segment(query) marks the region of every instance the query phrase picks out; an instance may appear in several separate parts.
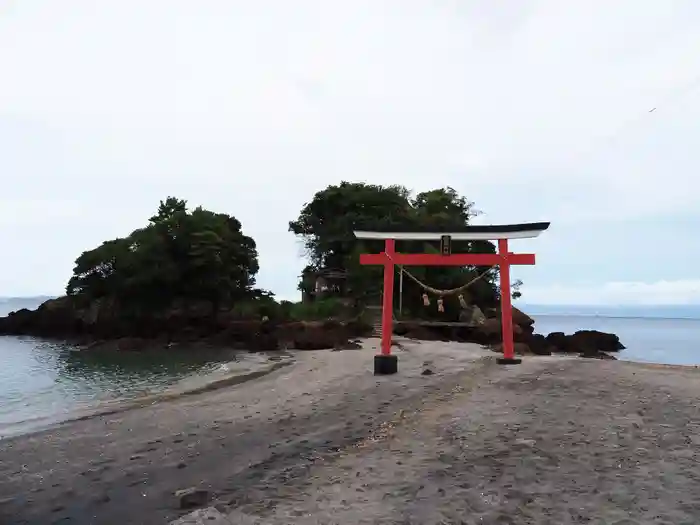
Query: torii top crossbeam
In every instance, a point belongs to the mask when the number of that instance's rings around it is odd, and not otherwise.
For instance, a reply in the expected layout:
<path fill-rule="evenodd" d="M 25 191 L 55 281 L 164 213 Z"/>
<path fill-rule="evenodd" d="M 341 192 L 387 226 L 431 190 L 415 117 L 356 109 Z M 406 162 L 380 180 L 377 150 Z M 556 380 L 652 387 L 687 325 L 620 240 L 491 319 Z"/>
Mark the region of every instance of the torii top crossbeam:
<path fill-rule="evenodd" d="M 521 362 L 514 355 L 512 320 L 512 309 L 510 291 L 510 265 L 535 265 L 535 254 L 515 254 L 508 251 L 508 239 L 521 239 L 537 237 L 550 226 L 549 222 L 502 225 L 484 225 L 466 226 L 454 232 L 394 230 L 390 231 L 354 231 L 355 237 L 361 239 L 385 240 L 385 250 L 378 254 L 360 254 L 360 264 L 384 265 L 384 282 L 382 320 L 382 335 L 381 354 L 375 357 L 375 373 L 395 373 L 397 366 L 396 356 L 391 356 L 391 340 L 393 328 L 393 307 L 394 265 L 437 266 L 490 266 L 499 265 L 500 276 L 501 298 L 501 313 L 503 344 L 503 358 L 499 361 L 505 364 Z M 451 240 L 461 241 L 468 240 L 498 240 L 498 254 L 451 254 Z M 409 254 L 395 252 L 395 240 L 441 240 L 441 254 Z"/>
<path fill-rule="evenodd" d="M 445 232 L 405 230 L 354 231 L 355 237 L 359 239 L 379 239 L 410 240 L 440 240 L 442 236 L 449 235 L 454 240 L 484 240 L 533 238 L 537 237 L 550 226 L 550 222 L 539 222 L 535 223 L 529 223 L 505 225 L 481 225 L 465 226 L 457 231 Z"/>

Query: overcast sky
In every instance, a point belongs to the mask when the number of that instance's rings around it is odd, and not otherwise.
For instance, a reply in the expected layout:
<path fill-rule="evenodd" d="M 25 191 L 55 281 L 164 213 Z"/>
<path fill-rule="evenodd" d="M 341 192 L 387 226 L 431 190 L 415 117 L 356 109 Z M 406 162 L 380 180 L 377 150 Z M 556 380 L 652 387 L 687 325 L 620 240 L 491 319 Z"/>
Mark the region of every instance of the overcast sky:
<path fill-rule="evenodd" d="M 171 194 L 210 209 L 234 214 L 258 243 L 261 260 L 259 284 L 283 297 L 296 298 L 296 278 L 302 266 L 300 246 L 286 226 L 316 191 L 342 180 L 403 184 L 417 191 L 451 185 L 483 209 L 480 224 L 550 220 L 553 226 L 537 240 L 513 242 L 515 251 L 536 251 L 538 266 L 514 271 L 525 283 L 524 298 L 531 303 L 700 303 L 700 145 L 700 2 L 663 0 L 206 0 L 0 0 L 0 296 L 61 293 L 79 253 L 145 224 L 161 199 Z"/>

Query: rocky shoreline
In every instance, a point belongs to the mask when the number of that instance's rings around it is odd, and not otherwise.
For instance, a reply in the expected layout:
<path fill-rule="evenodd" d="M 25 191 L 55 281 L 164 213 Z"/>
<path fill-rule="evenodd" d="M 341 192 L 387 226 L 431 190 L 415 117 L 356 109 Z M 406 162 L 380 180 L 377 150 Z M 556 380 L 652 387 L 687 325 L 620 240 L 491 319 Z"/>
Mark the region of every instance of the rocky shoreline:
<path fill-rule="evenodd" d="M 88 349 L 108 348 L 124 351 L 134 351 L 161 346 L 167 348 L 176 343 L 203 344 L 253 351 L 344 349 L 357 347 L 356 338 L 372 336 L 374 329 L 373 325 L 360 317 L 343 320 L 333 319 L 314 321 L 284 321 L 277 319 L 241 319 L 225 311 L 214 317 L 192 308 L 169 311 L 164 315 L 121 318 L 103 307 L 76 308 L 68 297 L 48 300 L 35 310 L 22 309 L 0 319 L 0 335 L 26 335 L 67 340 Z M 570 335 L 559 332 L 542 335 L 535 332 L 534 319 L 518 309 L 513 307 L 515 350 L 518 355 L 576 354 L 587 358 L 614 359 L 613 354 L 625 348 L 616 335 L 592 330 L 582 330 Z M 472 307 L 470 322 L 446 323 L 423 321 L 395 321 L 394 334 L 417 340 L 467 342 L 477 343 L 489 347 L 496 352 L 502 352 L 500 313 L 495 309 L 485 309 L 483 314 L 477 307 Z"/>
<path fill-rule="evenodd" d="M 173 310 L 161 315 L 144 315 L 132 318 L 104 312 L 93 307 L 84 309 L 74 307 L 68 297 L 48 300 L 35 310 L 22 309 L 0 318 L 0 335 L 25 335 L 69 341 L 86 349 L 106 348 L 127 351 L 137 351 L 147 348 L 162 347 L 167 348 L 177 343 L 199 344 L 253 351 L 264 351 L 293 349 L 302 350 L 339 349 L 352 347 L 354 339 L 371 335 L 373 327 L 359 320 L 289 321 L 258 319 L 242 319 L 225 312 L 213 317 L 195 309 Z"/>
<path fill-rule="evenodd" d="M 625 348 L 617 335 L 593 330 L 581 330 L 568 335 L 558 331 L 545 335 L 535 333 L 535 320 L 517 308 L 513 308 L 513 328 L 516 354 L 526 355 L 576 354 L 582 357 L 604 359 L 616 359 L 611 353 L 616 353 Z M 480 319 L 469 326 L 458 323 L 429 323 L 418 321 L 397 322 L 393 330 L 396 334 L 414 339 L 465 342 L 477 343 L 489 347 L 496 352 L 502 352 L 500 312 L 495 309 L 485 309 Z"/>

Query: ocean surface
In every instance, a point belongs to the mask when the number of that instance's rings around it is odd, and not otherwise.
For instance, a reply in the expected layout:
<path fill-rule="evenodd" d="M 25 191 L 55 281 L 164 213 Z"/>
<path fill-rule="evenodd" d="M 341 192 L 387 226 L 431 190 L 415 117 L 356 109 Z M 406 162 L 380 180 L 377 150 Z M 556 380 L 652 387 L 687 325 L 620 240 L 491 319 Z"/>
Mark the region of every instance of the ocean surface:
<path fill-rule="evenodd" d="M 535 320 L 536 333 L 546 334 L 557 331 L 569 334 L 582 329 L 598 330 L 617 334 L 622 342 L 627 348 L 616 355 L 618 359 L 641 362 L 682 365 L 700 365 L 700 305 L 621 306 L 573 306 L 527 305 L 521 304 L 517 306 L 532 316 Z"/>
<path fill-rule="evenodd" d="M 0 336 L 0 438 L 36 430 L 112 403 L 126 401 L 178 388 L 181 384 L 199 386 L 209 378 L 216 379 L 241 355 L 228 352 L 195 350 L 184 348 L 178 349 L 131 352 L 102 351 L 96 352 L 81 352 L 74 346 L 28 337 Z M 0 299 L 0 316 L 21 308 L 36 308 L 45 298 Z"/>
<path fill-rule="evenodd" d="M 84 410 L 90 410 L 108 403 L 123 401 L 161 392 L 183 384 L 196 384 L 196 380 L 210 377 L 237 357 L 229 353 L 194 351 L 190 349 L 144 352 L 81 352 L 73 346 L 29 337 L 0 337 L 0 438 L 36 430 L 67 419 Z M 571 333 L 584 328 L 617 333 L 627 349 L 618 354 L 618 358 L 633 361 L 688 365 L 700 365 L 700 306 L 616 307 L 597 307 L 534 305 L 518 303 L 518 307 L 534 317 L 536 332 L 544 334 L 556 331 Z M 35 308 L 47 298 L 0 298 L 0 316 L 21 308 Z"/>

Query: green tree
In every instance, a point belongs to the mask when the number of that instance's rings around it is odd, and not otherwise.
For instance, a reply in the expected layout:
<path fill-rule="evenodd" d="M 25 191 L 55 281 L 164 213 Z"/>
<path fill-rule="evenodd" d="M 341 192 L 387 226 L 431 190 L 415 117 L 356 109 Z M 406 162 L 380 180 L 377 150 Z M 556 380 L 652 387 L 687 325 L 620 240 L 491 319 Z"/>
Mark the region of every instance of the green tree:
<path fill-rule="evenodd" d="M 410 202 L 416 216 L 416 221 L 420 230 L 437 231 L 457 231 L 469 225 L 472 219 L 481 213 L 474 208 L 474 203 L 459 195 L 451 186 L 419 193 Z M 495 303 L 498 291 L 495 282 L 496 273 L 487 267 L 414 267 L 409 270 L 421 280 L 438 289 L 452 289 L 467 283 L 483 273 L 487 274 L 484 279 L 474 283 L 467 292 L 476 303 L 484 305 L 490 305 Z M 452 250 L 456 253 L 496 253 L 495 244 L 488 241 L 453 241 Z M 412 243 L 408 251 L 413 252 L 439 253 L 439 241 L 430 242 Z M 458 301 L 456 297 L 450 296 L 445 299 L 447 309 L 453 313 L 458 310 Z M 416 294 L 421 294 L 420 288 L 411 283 L 408 290 Z M 436 308 L 429 308 L 428 313 L 436 314 Z"/>
<path fill-rule="evenodd" d="M 174 300 L 193 301 L 210 301 L 215 313 L 222 304 L 254 296 L 255 276 L 259 269 L 255 241 L 242 233 L 240 221 L 231 216 L 198 208 L 190 212 L 185 201 L 170 197 L 160 203 L 157 213 L 151 217 L 147 226 L 133 232 L 127 237 L 104 242 L 99 247 L 85 252 L 77 258 L 73 274 L 67 285 L 67 294 L 77 300 L 87 302 L 106 297 L 119 301 L 122 306 L 132 309 L 161 309 L 173 304 Z"/>
<path fill-rule="evenodd" d="M 358 255 L 363 252 L 379 252 L 383 247 L 382 241 L 358 241 L 353 234 L 353 230 L 426 230 L 441 231 L 458 230 L 469 224 L 471 219 L 478 214 L 472 203 L 449 187 L 419 193 L 414 198 L 404 186 L 385 186 L 343 182 L 338 185 L 332 185 L 316 193 L 311 201 L 303 207 L 297 219 L 289 223 L 289 230 L 303 240 L 310 269 L 332 268 L 343 269 L 348 272 L 348 287 L 352 296 L 363 301 L 377 301 L 382 288 L 382 268 L 361 266 Z M 464 284 L 487 269 L 444 267 L 413 267 L 408 270 L 419 279 L 437 288 L 454 288 Z M 486 277 L 468 290 L 478 303 L 495 303 L 498 294 L 494 272 L 490 271 Z M 487 241 L 453 242 L 454 252 L 477 253 L 495 253 L 495 246 Z M 420 310 L 421 289 L 410 280 L 404 279 L 404 304 L 408 310 Z M 399 251 L 414 253 L 438 250 L 438 242 L 399 241 L 396 246 Z M 456 297 L 449 300 L 456 303 Z"/>

